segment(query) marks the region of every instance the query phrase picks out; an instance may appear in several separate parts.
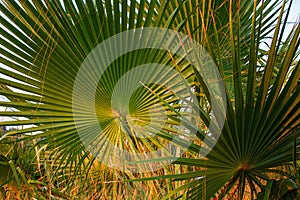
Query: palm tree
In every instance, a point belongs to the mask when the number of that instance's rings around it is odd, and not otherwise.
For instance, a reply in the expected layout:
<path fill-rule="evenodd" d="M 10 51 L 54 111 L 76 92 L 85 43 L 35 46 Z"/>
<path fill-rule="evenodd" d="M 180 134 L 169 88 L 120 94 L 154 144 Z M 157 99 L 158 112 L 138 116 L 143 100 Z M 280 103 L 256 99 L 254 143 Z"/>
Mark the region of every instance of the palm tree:
<path fill-rule="evenodd" d="M 0 138 L 0 142 L 4 143 L 10 138 L 34 140 L 39 139 L 35 144 L 38 149 L 47 149 L 50 153 L 50 158 L 58 170 L 53 170 L 58 177 L 66 173 L 70 182 L 78 177 L 83 177 L 88 180 L 105 177 L 106 167 L 99 167 L 99 151 L 102 159 L 109 157 L 111 152 L 105 144 L 110 142 L 119 148 L 141 155 L 166 147 L 168 155 L 153 161 L 163 162 L 167 157 L 174 161 L 170 166 L 142 174 L 126 169 L 111 170 L 118 181 L 129 181 L 133 179 L 154 181 L 163 179 L 163 189 L 159 186 L 150 186 L 154 190 L 167 193 L 165 198 L 173 196 L 184 198 L 198 199 L 223 198 L 230 195 L 236 195 L 238 199 L 259 197 L 258 192 L 267 190 L 268 181 L 273 179 L 275 174 L 285 177 L 286 173 L 281 167 L 292 162 L 298 152 L 299 134 L 296 130 L 299 126 L 299 62 L 295 60 L 299 54 L 299 41 L 300 27 L 298 22 L 291 31 L 287 39 L 283 41 L 283 36 L 287 23 L 287 18 L 291 5 L 291 1 L 225 1 L 137 0 L 73 1 L 4 1 L 0 3 L 1 38 L 1 61 L 0 94 L 8 98 L 10 102 L 0 102 L 1 106 L 13 108 L 13 112 L 0 112 L 0 116 L 7 116 L 22 119 L 0 122 L 0 126 L 27 126 L 24 128 L 9 132 Z M 162 43 L 164 37 L 180 41 L 182 45 L 171 47 L 173 52 L 160 49 L 135 49 L 121 56 L 109 65 L 96 84 L 95 101 L 84 97 L 74 103 L 74 84 L 82 66 L 93 50 L 100 44 L 115 35 L 133 29 L 131 33 L 140 40 L 129 37 L 122 44 L 129 46 L 146 43 L 151 39 Z M 126 114 L 112 106 L 111 102 L 116 100 L 116 105 L 124 106 L 122 100 L 127 94 L 123 87 L 115 93 L 115 88 L 121 78 L 138 66 L 150 63 L 159 63 L 178 73 L 174 76 L 178 82 L 168 84 L 166 73 L 158 67 L 145 77 L 162 80 L 161 84 L 140 84 L 128 99 L 130 105 Z M 210 60 L 201 60 L 205 66 L 216 66 L 220 77 L 217 86 L 222 88 L 223 96 L 213 95 L 210 83 L 202 72 L 180 53 L 193 51 L 196 46 L 189 46 L 189 39 L 196 41 L 209 53 Z M 103 130 L 104 137 L 99 138 L 87 132 L 82 136 L 79 132 L 89 128 L 93 122 L 88 115 L 91 108 L 96 111 L 97 122 Z M 146 27 L 167 28 L 178 32 L 177 38 L 168 31 L 160 35 L 145 35 Z M 152 122 L 156 122 L 152 136 L 137 138 L 138 127 L 146 127 Z M 90 147 L 93 143 L 84 144 L 82 137 L 94 138 L 101 147 L 92 152 Z M 268 37 L 272 37 L 268 51 L 261 50 L 261 45 Z M 123 46 L 117 45 L 103 49 L 103 52 L 118 52 Z M 87 83 L 93 82 L 96 72 L 83 75 Z M 157 113 L 167 113 L 164 118 L 150 109 L 158 109 Z M 74 104 L 77 110 L 81 115 L 74 114 Z M 99 63 L 103 58 L 89 61 Z M 137 30 L 141 30 L 142 35 L 136 36 Z M 95 174 L 97 167 L 103 170 Z M 168 179 L 172 180 L 175 184 L 168 184 Z M 129 76 L 128 81 L 136 79 Z M 209 64 L 211 59 L 215 65 Z"/>

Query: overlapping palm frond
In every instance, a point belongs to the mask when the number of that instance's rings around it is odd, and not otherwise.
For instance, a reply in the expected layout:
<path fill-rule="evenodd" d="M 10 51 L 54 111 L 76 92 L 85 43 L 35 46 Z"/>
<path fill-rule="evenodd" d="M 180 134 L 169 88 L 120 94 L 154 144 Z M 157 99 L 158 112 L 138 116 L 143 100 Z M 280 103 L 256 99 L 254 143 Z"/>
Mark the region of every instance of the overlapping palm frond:
<path fill-rule="evenodd" d="M 299 62 L 294 60 L 299 53 L 299 43 L 300 27 L 297 23 L 287 39 L 283 44 L 282 37 L 286 24 L 285 9 L 289 10 L 286 1 L 260 1 L 222 1 L 141 0 L 69 1 L 5 1 L 0 2 L 0 39 L 1 87 L 0 94 L 8 98 L 9 102 L 0 102 L 1 106 L 13 108 L 13 112 L 0 112 L 1 116 L 15 117 L 23 119 L 0 122 L 0 126 L 28 126 L 25 128 L 9 132 L 0 138 L 1 143 L 7 139 L 23 135 L 22 139 L 39 139 L 37 146 L 45 148 L 52 152 L 50 156 L 55 164 L 58 176 L 68 168 L 68 177 L 97 177 L 96 170 L 98 163 L 87 147 L 83 144 L 74 121 L 73 104 L 73 90 L 77 74 L 82 64 L 93 49 L 102 42 L 121 32 L 134 29 L 150 27 L 168 28 L 187 35 L 199 43 L 206 49 L 220 72 L 220 76 L 224 83 L 226 116 L 218 115 L 211 106 L 219 100 L 210 93 L 204 75 L 188 61 L 176 54 L 158 49 L 143 49 L 131 51 L 115 60 L 103 74 L 97 85 L 94 107 L 100 124 L 106 136 L 106 140 L 99 139 L 99 143 L 108 141 L 119 147 L 135 153 L 147 153 L 166 146 L 178 157 L 174 164 L 175 174 L 168 174 L 168 167 L 160 173 L 166 175 L 153 178 L 151 174 L 139 175 L 127 171 L 116 179 L 109 177 L 109 179 L 119 180 L 148 177 L 141 180 L 171 179 L 179 182 L 176 189 L 166 183 L 167 198 L 172 196 L 195 199 L 209 199 L 217 194 L 220 199 L 232 192 L 241 200 L 249 190 L 252 197 L 265 188 L 264 184 L 269 178 L 270 173 L 285 174 L 275 168 L 292 161 L 292 150 L 295 143 L 293 132 L 299 125 Z M 115 104 L 124 106 L 122 100 L 126 95 L 122 87 L 116 94 L 114 89 L 120 79 L 129 71 L 136 67 L 148 63 L 159 63 L 177 71 L 184 84 L 170 84 L 171 88 L 178 92 L 183 85 L 188 89 L 181 99 L 172 93 L 169 88 L 153 84 L 141 84 L 131 96 L 128 116 L 111 106 L 112 98 L 117 99 Z M 160 131 L 155 137 L 143 138 L 134 137 L 138 127 L 145 127 L 155 120 L 160 122 L 160 115 L 150 115 L 154 108 L 161 112 L 166 110 L 168 118 Z M 211 133 L 225 117 L 224 126 L 220 137 L 204 139 L 205 135 Z M 195 138 L 177 129 L 185 116 L 192 119 L 183 126 L 191 132 L 196 132 Z M 267 36 L 273 37 L 269 52 L 261 51 L 259 47 Z M 189 147 L 189 153 L 181 155 L 180 147 L 186 148 L 186 137 L 194 142 Z M 202 159 L 200 150 L 210 146 L 215 142 L 216 146 Z M 188 105 L 201 111 L 199 116 L 182 108 Z M 144 41 L 128 39 L 126 45 L 131 46 Z M 83 128 L 88 127 L 91 122 L 83 114 Z M 158 79 L 163 74 L 158 70 L 150 75 Z M 86 76 L 87 83 L 94 74 L 89 72 Z M 189 166 L 184 170 L 177 170 L 178 166 Z M 191 101 L 193 94 L 197 96 L 197 101 Z M 110 156 L 110 152 L 106 148 L 105 155 Z M 121 46 L 111 46 L 117 51 Z M 84 97 L 81 104 L 86 105 Z M 174 141 L 175 136 L 182 139 Z M 167 80 L 161 78 L 164 82 L 167 86 Z M 135 77 L 126 80 L 133 81 Z M 225 108 L 221 106 L 214 109 Z"/>
<path fill-rule="evenodd" d="M 295 130 L 299 128 L 299 62 L 295 60 L 299 54 L 299 43 L 300 25 L 296 23 L 287 40 L 283 42 L 282 37 L 285 30 L 287 18 L 285 14 L 291 6 L 284 1 L 282 6 L 276 7 L 279 11 L 275 26 L 272 32 L 267 31 L 272 37 L 270 48 L 266 54 L 259 50 L 263 30 L 269 27 L 263 22 L 266 16 L 266 9 L 258 9 L 259 3 L 255 1 L 252 14 L 251 34 L 249 40 L 244 40 L 242 32 L 243 28 L 241 14 L 243 10 L 234 11 L 234 1 L 228 2 L 229 23 L 226 28 L 230 42 L 228 55 L 229 61 L 222 55 L 215 53 L 219 50 L 212 49 L 211 55 L 220 55 L 218 64 L 226 62 L 225 66 L 230 66 L 232 84 L 226 81 L 227 91 L 227 113 L 222 134 L 214 148 L 204 159 L 178 159 L 176 163 L 200 167 L 204 171 L 202 176 L 195 174 L 193 179 L 189 176 L 190 181 L 169 196 L 173 195 L 180 190 L 184 191 L 182 197 L 187 197 L 193 199 L 208 199 L 215 196 L 219 199 L 229 196 L 240 199 L 257 197 L 257 192 L 266 190 L 266 181 L 270 180 L 275 173 L 285 177 L 285 171 L 276 168 L 293 161 L 293 149 L 299 146 L 299 136 Z M 173 177 L 175 181 L 181 181 L 186 179 L 182 176 Z M 208 46 L 211 41 L 207 40 Z M 262 55 L 267 58 L 262 59 Z M 299 153 L 297 149 L 295 155 Z"/>

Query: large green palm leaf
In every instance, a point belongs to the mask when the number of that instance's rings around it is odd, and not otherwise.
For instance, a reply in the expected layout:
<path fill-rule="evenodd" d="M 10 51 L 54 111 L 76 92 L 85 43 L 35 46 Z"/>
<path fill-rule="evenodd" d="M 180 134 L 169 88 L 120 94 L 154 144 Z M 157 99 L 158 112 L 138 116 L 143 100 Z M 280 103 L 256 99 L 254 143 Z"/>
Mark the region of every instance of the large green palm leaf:
<path fill-rule="evenodd" d="M 2 106 L 15 108 L 15 112 L 2 112 L 0 115 L 14 117 L 26 117 L 21 120 L 14 120 L 0 123 L 7 126 L 30 125 L 29 127 L 9 132 L 0 139 L 4 142 L 6 138 L 22 135 L 29 138 L 43 138 L 38 144 L 50 149 L 54 149 L 53 155 L 60 155 L 56 158 L 58 161 L 57 168 L 71 168 L 70 172 L 81 174 L 82 166 L 89 170 L 94 159 L 83 145 L 77 133 L 72 112 L 72 92 L 77 73 L 82 63 L 89 53 L 100 43 L 111 36 L 129 29 L 149 26 L 153 27 L 157 26 L 167 28 L 171 27 L 174 18 L 179 9 L 169 10 L 170 16 L 164 13 L 168 6 L 167 2 L 151 1 L 121 1 L 72 2 L 68 1 L 30 2 L 26 1 L 22 2 L 1 2 L 1 31 L 3 38 L 1 38 L 1 63 L 7 67 L 1 67 L 1 73 L 7 76 L 1 78 L 2 89 L 0 93 L 8 98 L 9 102 L 1 102 Z M 137 152 L 150 151 L 168 144 L 158 137 L 147 140 L 137 140 L 131 137 L 125 129 L 114 119 L 119 117 L 111 108 L 110 101 L 114 86 L 120 77 L 133 66 L 154 62 L 168 65 L 174 68 L 173 59 L 180 59 L 175 56 L 171 58 L 169 54 L 160 50 L 149 50 L 138 50 L 120 58 L 111 64 L 111 68 L 105 72 L 99 83 L 96 101 L 100 108 L 96 108 L 99 122 L 104 128 L 107 138 L 114 144 Z M 156 98 L 157 92 L 172 105 L 171 112 L 175 112 L 180 105 L 175 97 L 166 90 L 153 86 L 154 94 L 141 85 L 141 87 L 132 98 L 134 104 L 130 111 L 139 115 L 135 118 L 147 124 L 149 120 L 149 108 L 156 103 L 161 102 Z M 178 121 L 170 119 L 164 129 L 170 133 L 175 132 Z M 192 70 L 185 70 L 186 63 L 182 62 L 183 64 L 176 67 L 184 73 L 183 77 L 190 77 Z M 165 132 L 164 137 L 169 139 L 172 135 Z M 161 76 L 158 71 L 154 76 Z M 166 105 L 162 105 L 168 110 L 170 110 Z M 110 151 L 106 150 L 108 156 Z M 86 121 L 87 126 L 90 121 Z"/>
<path fill-rule="evenodd" d="M 258 20 L 252 16 L 252 28 L 249 47 L 242 43 L 240 16 L 235 16 L 233 10 L 229 9 L 229 20 L 228 28 L 230 40 L 230 52 L 232 71 L 232 87 L 227 82 L 228 96 L 234 99 L 228 99 L 227 116 L 221 136 L 214 148 L 204 160 L 196 159 L 180 159 L 175 162 L 179 164 L 195 165 L 204 169 L 203 175 L 195 174 L 194 179 L 189 178 L 190 182 L 179 189 L 187 191 L 187 196 L 195 199 L 204 198 L 210 198 L 219 192 L 218 198 L 222 198 L 230 193 L 240 199 L 246 198 L 246 190 L 252 198 L 261 190 L 265 188 L 264 181 L 271 179 L 273 173 L 284 175 L 284 171 L 276 170 L 276 168 L 292 161 L 293 157 L 293 149 L 299 142 L 295 130 L 299 128 L 299 62 L 293 62 L 299 52 L 299 35 L 300 27 L 298 22 L 286 40 L 282 45 L 282 37 L 285 27 L 284 11 L 285 5 L 281 6 L 277 23 L 272 34 L 273 40 L 269 51 L 266 55 L 266 62 L 259 62 L 260 55 L 259 50 L 261 32 L 264 26 L 261 22 L 264 17 L 263 11 L 258 16 Z M 245 83 L 242 76 L 243 68 L 247 70 Z M 247 55 L 242 55 L 242 48 L 247 48 Z M 233 1 L 229 2 L 229 8 L 233 6 Z M 260 12 L 254 8 L 254 13 Z M 178 176 L 179 180 L 185 179 Z"/>

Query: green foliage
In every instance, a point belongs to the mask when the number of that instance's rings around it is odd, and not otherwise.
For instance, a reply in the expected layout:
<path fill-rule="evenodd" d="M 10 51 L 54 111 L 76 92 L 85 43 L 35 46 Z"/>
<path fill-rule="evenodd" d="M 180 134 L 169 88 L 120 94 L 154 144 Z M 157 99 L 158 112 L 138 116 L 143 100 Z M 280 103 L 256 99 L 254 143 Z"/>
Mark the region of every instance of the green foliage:
<path fill-rule="evenodd" d="M 163 194 L 165 198 L 202 199 L 233 197 L 239 199 L 248 198 L 280 198 L 296 186 L 286 177 L 278 180 L 271 177 L 275 174 L 286 176 L 286 170 L 278 168 L 292 162 L 299 153 L 299 125 L 300 65 L 296 58 L 299 54 L 300 34 L 300 26 L 297 22 L 286 40 L 283 40 L 291 1 L 257 0 L 253 1 L 193 0 L 189 1 L 175 0 L 143 0 L 49 1 L 25 1 L 3 0 L 0 4 L 0 50 L 0 73 L 4 75 L 0 77 L 0 94 L 8 98 L 9 102 L 0 101 L 0 106 L 13 108 L 13 112 L 9 111 L 0 112 L 1 116 L 18 118 L 14 120 L 0 122 L 0 126 L 25 126 L 19 129 L 11 131 L 0 137 L 0 145 L 8 144 L 11 140 L 24 141 L 33 141 L 31 153 L 19 152 L 22 162 L 18 159 L 1 157 L 0 167 L 13 177 L 19 188 L 24 184 L 32 188 L 33 194 L 43 196 L 34 185 L 45 185 L 48 189 L 44 197 L 50 196 L 55 193 L 63 198 L 68 198 L 63 191 L 69 191 L 76 188 L 79 194 L 97 198 L 102 191 L 102 198 L 162 198 L 157 194 Z M 169 89 L 153 85 L 142 85 L 131 98 L 130 114 L 145 126 L 151 122 L 149 115 L 150 107 L 155 103 L 159 102 L 168 113 L 170 119 L 164 126 L 164 130 L 149 140 L 143 139 L 138 140 L 128 134 L 135 126 L 126 129 L 115 122 L 122 118 L 112 111 L 110 103 L 112 89 L 121 76 L 134 67 L 142 64 L 154 62 L 166 65 L 177 70 L 197 97 L 199 102 L 191 102 L 192 107 L 200 106 L 200 116 L 191 115 L 194 122 L 187 122 L 186 126 L 192 132 L 199 129 L 188 152 L 182 155 L 176 151 L 178 158 L 171 166 L 151 173 L 137 174 L 108 169 L 96 160 L 84 146 L 77 133 L 72 112 L 72 95 L 74 82 L 78 71 L 86 56 L 99 44 L 106 39 L 120 32 L 141 27 L 158 27 L 172 29 L 187 35 L 201 44 L 207 51 L 219 69 L 225 88 L 224 101 L 227 107 L 225 116 L 220 116 L 212 111 L 211 104 L 218 99 L 209 93 L 204 77 L 191 64 L 182 58 L 161 50 L 149 49 L 134 51 L 122 56 L 113 63 L 99 82 L 96 95 L 98 99 L 96 108 L 100 123 L 112 142 L 119 147 L 136 153 L 152 151 L 163 146 L 168 146 L 175 149 L 185 145 L 185 141 L 170 142 L 176 136 L 176 125 L 188 114 L 179 108 L 184 104 L 167 91 Z M 209 147 L 214 141 L 216 144 L 204 158 L 201 154 L 201 147 Z M 271 37 L 270 48 L 266 51 L 260 48 L 267 37 Z M 41 180 L 35 180 L 31 167 L 41 173 Z M 214 135 L 217 128 L 223 129 L 220 138 Z M 87 182 L 94 180 L 96 186 L 89 188 Z M 222 118 L 225 118 L 224 127 L 218 127 Z M 209 133 L 213 134 L 207 141 L 202 139 Z M 146 192 L 136 192 L 137 188 L 146 188 Z M 215 130 L 208 130 L 212 123 Z M 33 157 L 38 163 L 31 164 Z M 209 118 L 216 117 L 216 123 Z M 1 182 L 6 178 L 1 176 Z"/>
<path fill-rule="evenodd" d="M 283 199 L 287 200 L 290 199 L 294 199 L 297 197 L 297 193 L 298 187 L 294 181 L 290 179 L 282 179 L 278 181 L 274 180 L 270 180 L 268 181 L 266 186 L 264 189 L 264 193 L 262 192 L 258 194 L 257 199 Z"/>

